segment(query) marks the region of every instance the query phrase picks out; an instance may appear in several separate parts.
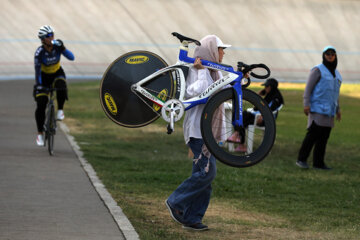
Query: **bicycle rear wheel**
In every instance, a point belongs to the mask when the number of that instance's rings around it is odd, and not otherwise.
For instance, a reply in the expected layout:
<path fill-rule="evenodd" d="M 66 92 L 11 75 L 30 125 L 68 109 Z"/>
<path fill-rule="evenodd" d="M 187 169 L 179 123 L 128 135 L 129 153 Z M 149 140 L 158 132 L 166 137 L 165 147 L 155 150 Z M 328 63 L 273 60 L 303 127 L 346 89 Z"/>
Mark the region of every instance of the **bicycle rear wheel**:
<path fill-rule="evenodd" d="M 161 108 L 141 95 L 136 94 L 130 89 L 133 84 L 161 69 L 167 67 L 166 63 L 162 58 L 155 54 L 147 51 L 133 51 L 123 55 L 114 61 L 107 69 L 103 76 L 100 87 L 100 98 L 102 107 L 107 116 L 117 124 L 126 127 L 142 127 L 158 119 L 161 113 Z M 177 90 L 176 83 L 171 72 L 167 72 L 146 83 L 142 86 L 152 94 L 165 102 L 169 99 L 174 98 Z"/>
<path fill-rule="evenodd" d="M 253 122 L 245 129 L 235 130 L 232 124 L 232 118 L 234 102 L 234 89 L 228 88 L 218 93 L 210 99 L 203 110 L 201 122 L 201 130 L 204 141 L 209 151 L 220 161 L 227 165 L 241 168 L 248 167 L 257 164 L 265 158 L 271 149 L 274 143 L 276 132 L 276 128 L 273 114 L 264 100 L 254 92 L 247 89 L 243 89 L 243 111 L 250 109 L 257 109 L 263 118 L 264 126 L 260 127 L 254 126 Z M 244 137 L 247 148 L 244 152 L 235 151 L 240 143 L 233 143 L 227 142 L 228 138 L 236 132 Z M 215 120 L 218 122 L 214 124 Z"/>

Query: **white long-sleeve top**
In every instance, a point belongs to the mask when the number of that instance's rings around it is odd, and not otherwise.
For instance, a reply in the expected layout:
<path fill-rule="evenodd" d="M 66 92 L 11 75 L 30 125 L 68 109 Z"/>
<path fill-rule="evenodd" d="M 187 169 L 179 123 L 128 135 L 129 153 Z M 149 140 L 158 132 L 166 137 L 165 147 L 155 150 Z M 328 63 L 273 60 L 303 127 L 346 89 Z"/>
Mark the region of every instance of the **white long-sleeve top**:
<path fill-rule="evenodd" d="M 213 82 L 213 80 L 208 69 L 197 69 L 191 66 L 186 82 L 186 89 L 185 98 L 188 99 L 199 95 L 209 87 Z M 183 124 L 184 137 L 186 144 L 189 142 L 191 137 L 203 139 L 202 138 L 200 126 L 201 117 L 205 104 L 200 104 L 186 111 L 186 113 Z M 220 78 L 223 76 L 219 70 L 218 73 Z"/>

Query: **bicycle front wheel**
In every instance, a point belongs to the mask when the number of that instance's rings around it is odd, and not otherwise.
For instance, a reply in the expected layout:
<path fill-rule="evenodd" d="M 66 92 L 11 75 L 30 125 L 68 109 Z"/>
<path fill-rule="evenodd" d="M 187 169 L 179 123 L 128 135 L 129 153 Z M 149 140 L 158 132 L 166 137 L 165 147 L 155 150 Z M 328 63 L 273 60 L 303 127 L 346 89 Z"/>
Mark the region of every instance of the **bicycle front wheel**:
<path fill-rule="evenodd" d="M 100 98 L 102 107 L 107 116 L 117 124 L 126 127 L 141 127 L 151 123 L 160 117 L 161 112 L 161 108 L 140 94 L 136 94 L 131 90 L 131 86 L 144 78 L 161 69 L 167 67 L 166 63 L 162 58 L 155 54 L 147 51 L 134 51 L 123 55 L 114 61 L 105 72 L 100 85 Z M 176 82 L 173 77 L 171 72 L 167 72 L 143 84 L 142 87 L 158 98 L 165 102 L 175 96 L 177 91 Z"/>
<path fill-rule="evenodd" d="M 51 156 L 54 154 L 54 137 L 56 129 L 56 125 L 55 112 L 54 105 L 50 105 L 48 112 L 47 130 L 47 135 L 48 151 Z"/>
<path fill-rule="evenodd" d="M 244 116 L 252 113 L 246 112 L 256 108 L 260 117 L 261 114 L 263 121 L 263 126 L 257 126 L 255 118 L 250 116 L 252 122 L 245 128 L 235 129 L 232 123 L 232 119 L 234 108 L 234 91 L 231 87 L 214 95 L 208 102 L 203 110 L 201 122 L 201 130 L 204 141 L 209 151 L 220 161 L 229 166 L 242 168 L 251 166 L 257 164 L 265 158 L 271 149 L 275 141 L 276 129 L 274 118 L 272 113 L 265 101 L 253 91 L 246 89 L 243 90 L 243 121 L 245 122 Z M 237 140 L 230 142 L 230 138 Z"/>
<path fill-rule="evenodd" d="M 48 151 L 51 156 L 54 154 L 54 136 L 51 132 L 48 136 Z"/>

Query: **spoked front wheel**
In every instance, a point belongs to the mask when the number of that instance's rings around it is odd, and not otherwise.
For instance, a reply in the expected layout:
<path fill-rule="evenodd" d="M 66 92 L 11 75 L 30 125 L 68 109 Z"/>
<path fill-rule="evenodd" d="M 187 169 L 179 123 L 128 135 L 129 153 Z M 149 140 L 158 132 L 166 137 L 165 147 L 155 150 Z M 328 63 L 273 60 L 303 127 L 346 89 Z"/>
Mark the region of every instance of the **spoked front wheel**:
<path fill-rule="evenodd" d="M 273 115 L 266 102 L 258 95 L 252 91 L 247 89 L 243 89 L 243 117 L 244 127 L 235 129 L 232 123 L 232 119 L 234 108 L 234 91 L 231 87 L 218 93 L 210 99 L 203 110 L 201 122 L 201 130 L 204 141 L 209 151 L 220 161 L 230 166 L 242 168 L 251 166 L 257 164 L 265 158 L 271 149 L 274 143 L 276 132 L 276 128 Z M 262 117 L 262 124 L 256 124 Z"/>
<path fill-rule="evenodd" d="M 48 136 L 48 150 L 50 155 L 53 155 L 54 153 L 54 147 L 53 149 L 54 145 L 54 136 L 51 132 Z"/>
<path fill-rule="evenodd" d="M 56 130 L 56 123 L 54 106 L 52 105 L 51 105 L 48 112 L 48 117 L 46 125 L 46 140 L 44 141 L 47 141 L 48 149 L 49 154 L 52 155 L 54 154 L 54 137 Z"/>

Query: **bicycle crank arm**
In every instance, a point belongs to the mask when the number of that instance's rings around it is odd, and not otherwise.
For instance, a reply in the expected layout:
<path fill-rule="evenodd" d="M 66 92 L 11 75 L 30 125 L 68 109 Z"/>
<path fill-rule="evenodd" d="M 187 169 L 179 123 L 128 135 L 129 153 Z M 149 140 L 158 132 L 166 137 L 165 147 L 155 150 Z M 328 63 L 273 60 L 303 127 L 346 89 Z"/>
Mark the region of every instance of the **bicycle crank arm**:
<path fill-rule="evenodd" d="M 173 112 L 171 112 L 170 115 L 170 123 L 168 124 L 167 131 L 168 129 L 167 133 L 170 134 L 174 131 L 174 117 L 175 113 Z"/>

